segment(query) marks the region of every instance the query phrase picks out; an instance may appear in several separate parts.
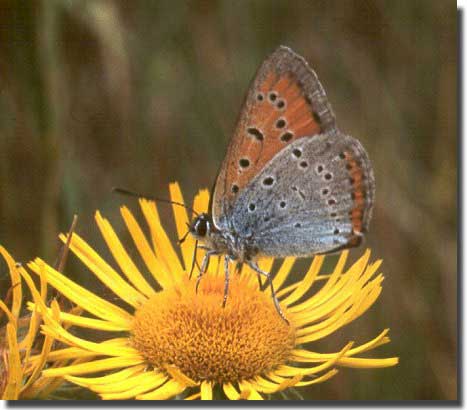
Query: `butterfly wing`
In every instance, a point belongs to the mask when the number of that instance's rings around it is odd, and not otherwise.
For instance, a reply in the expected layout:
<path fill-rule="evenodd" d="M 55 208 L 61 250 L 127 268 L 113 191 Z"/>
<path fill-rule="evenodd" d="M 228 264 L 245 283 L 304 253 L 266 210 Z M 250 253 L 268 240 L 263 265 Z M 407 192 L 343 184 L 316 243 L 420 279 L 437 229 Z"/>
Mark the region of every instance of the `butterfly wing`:
<path fill-rule="evenodd" d="M 357 140 L 338 131 L 309 138 L 298 139 L 281 150 L 250 183 L 239 196 L 234 206 L 230 219 L 234 230 L 243 238 L 251 238 L 252 246 L 261 254 L 273 256 L 307 256 L 318 253 L 324 253 L 358 245 L 364 232 L 368 229 L 374 199 L 375 187 L 372 167 L 365 150 Z"/>
<path fill-rule="evenodd" d="M 211 210 L 215 226 L 226 227 L 226 222 L 236 200 L 246 186 L 277 153 L 299 139 L 312 136 L 335 129 L 335 118 L 324 91 L 316 75 L 303 58 L 287 47 L 281 46 L 263 62 L 258 71 L 246 97 L 235 132 L 231 140 L 224 160 L 217 178 L 212 198 Z"/>

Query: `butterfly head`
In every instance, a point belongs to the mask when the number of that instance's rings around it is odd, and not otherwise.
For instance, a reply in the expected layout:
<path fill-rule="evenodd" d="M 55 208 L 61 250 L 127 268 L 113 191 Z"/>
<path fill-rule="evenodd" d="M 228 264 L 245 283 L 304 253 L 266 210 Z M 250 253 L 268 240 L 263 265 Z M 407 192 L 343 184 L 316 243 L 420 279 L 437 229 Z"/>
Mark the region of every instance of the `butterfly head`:
<path fill-rule="evenodd" d="M 214 227 L 211 215 L 206 213 L 202 213 L 197 216 L 192 223 L 190 227 L 190 232 L 197 240 L 202 240 L 210 236 Z"/>

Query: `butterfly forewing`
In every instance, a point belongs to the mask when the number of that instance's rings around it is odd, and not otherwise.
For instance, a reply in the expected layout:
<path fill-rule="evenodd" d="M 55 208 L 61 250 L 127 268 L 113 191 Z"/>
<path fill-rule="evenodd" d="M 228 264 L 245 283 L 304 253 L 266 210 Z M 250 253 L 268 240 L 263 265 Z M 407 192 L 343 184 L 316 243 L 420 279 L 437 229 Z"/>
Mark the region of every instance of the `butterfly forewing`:
<path fill-rule="evenodd" d="M 235 201 L 249 183 L 277 153 L 298 139 L 305 137 L 310 137 L 326 132 L 331 132 L 336 129 L 334 115 L 316 75 L 303 58 L 286 47 L 279 47 L 272 55 L 263 62 L 256 75 L 242 108 L 236 130 L 231 140 L 216 182 L 212 200 L 212 215 L 216 226 L 224 226 L 227 215 L 231 210 Z"/>

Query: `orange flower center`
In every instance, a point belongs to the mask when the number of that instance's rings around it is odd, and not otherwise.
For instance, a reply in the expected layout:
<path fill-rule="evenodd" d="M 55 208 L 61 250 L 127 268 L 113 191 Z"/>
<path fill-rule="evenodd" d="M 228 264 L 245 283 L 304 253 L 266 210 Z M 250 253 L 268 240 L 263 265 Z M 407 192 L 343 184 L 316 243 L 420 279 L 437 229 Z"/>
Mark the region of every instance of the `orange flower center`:
<path fill-rule="evenodd" d="M 195 381 L 208 380 L 221 383 L 251 378 L 268 371 L 287 361 L 295 341 L 295 329 L 284 322 L 276 311 L 269 293 L 259 291 L 257 283 L 249 284 L 244 278 L 236 276 L 231 279 L 228 298 L 226 306 L 222 307 L 224 284 L 224 278 L 206 275 L 201 282 L 198 294 L 195 293 L 194 283 L 187 281 L 181 286 L 159 292 L 135 313 L 132 342 L 134 346 L 154 367 L 161 368 L 165 365 L 175 365 L 184 373 Z"/>

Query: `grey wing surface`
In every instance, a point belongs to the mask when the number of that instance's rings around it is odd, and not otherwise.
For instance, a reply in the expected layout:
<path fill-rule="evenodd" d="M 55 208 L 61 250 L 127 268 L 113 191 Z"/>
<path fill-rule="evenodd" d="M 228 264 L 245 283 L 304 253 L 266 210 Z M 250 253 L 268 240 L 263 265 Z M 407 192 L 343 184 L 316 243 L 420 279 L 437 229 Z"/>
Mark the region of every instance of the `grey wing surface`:
<path fill-rule="evenodd" d="M 372 168 L 366 152 L 358 140 L 335 131 L 308 138 L 299 139 L 281 150 L 246 187 L 235 203 L 230 216 L 233 229 L 243 238 L 250 238 L 261 254 L 278 257 L 293 256 L 307 256 L 319 253 L 325 253 L 358 245 L 364 232 L 368 229 L 374 197 L 375 184 Z"/>

